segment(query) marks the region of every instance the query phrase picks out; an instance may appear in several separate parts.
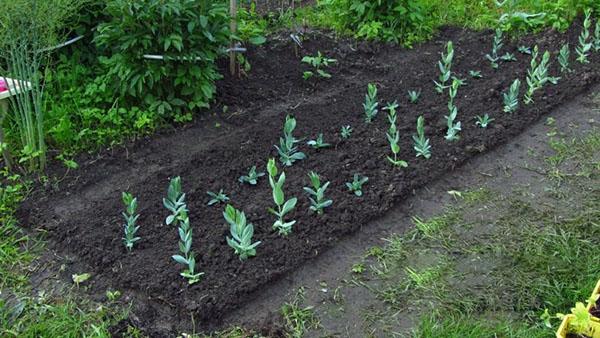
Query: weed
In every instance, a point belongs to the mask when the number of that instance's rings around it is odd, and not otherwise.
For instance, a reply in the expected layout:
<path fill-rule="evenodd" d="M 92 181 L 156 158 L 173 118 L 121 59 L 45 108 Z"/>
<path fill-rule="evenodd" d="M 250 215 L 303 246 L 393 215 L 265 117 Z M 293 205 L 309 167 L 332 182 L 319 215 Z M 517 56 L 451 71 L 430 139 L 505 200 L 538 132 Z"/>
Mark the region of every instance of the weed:
<path fill-rule="evenodd" d="M 300 338 L 304 337 L 307 330 L 310 329 L 316 329 L 319 325 L 319 321 L 314 312 L 314 308 L 310 306 L 306 307 L 302 307 L 302 303 L 304 300 L 304 291 L 301 287 L 293 300 L 284 304 L 281 309 L 281 314 L 284 320 L 285 326 L 291 338 Z"/>
<path fill-rule="evenodd" d="M 323 68 L 328 67 L 333 63 L 338 61 L 335 59 L 328 58 L 322 55 L 322 54 L 319 50 L 316 56 L 304 56 L 301 61 L 308 64 L 314 68 L 316 72 L 310 71 L 306 71 L 302 74 L 305 81 L 311 78 L 316 74 L 322 78 L 331 78 L 331 75 L 323 70 Z"/>

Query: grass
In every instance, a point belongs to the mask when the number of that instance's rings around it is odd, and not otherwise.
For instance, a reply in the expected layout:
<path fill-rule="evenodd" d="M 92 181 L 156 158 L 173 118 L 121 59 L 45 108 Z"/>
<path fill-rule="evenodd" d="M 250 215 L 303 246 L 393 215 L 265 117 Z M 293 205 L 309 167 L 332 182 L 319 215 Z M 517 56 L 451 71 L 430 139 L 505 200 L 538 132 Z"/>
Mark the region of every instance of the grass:
<path fill-rule="evenodd" d="M 598 154 L 600 154 L 600 130 L 593 130 L 574 139 L 552 136 L 549 145 L 554 153 L 545 159 L 545 184 L 555 186 L 554 170 L 559 168 L 564 178 L 558 187 L 563 194 L 557 195 L 546 189 L 546 195 L 532 192 L 525 187 L 505 194 L 485 188 L 466 191 L 456 195 L 457 201 L 440 214 L 428 219 L 414 218 L 415 230 L 387 238 L 387 246 L 369 249 L 366 262 L 372 262 L 365 273 L 374 280 L 356 283 L 365 286 L 389 307 L 389 311 L 376 314 L 380 322 L 393 322 L 400 313 L 416 315 L 412 337 L 549 337 L 553 331 L 545 327 L 539 318 L 546 308 L 552 313 L 565 312 L 577 302 L 586 300 L 600 276 L 600 258 L 597 248 L 600 231 L 600 170 Z M 391 328 L 385 334 L 396 335 Z"/>
<path fill-rule="evenodd" d="M 300 338 L 310 329 L 316 329 L 319 325 L 319 321 L 315 314 L 312 307 L 306 307 L 302 305 L 304 298 L 304 291 L 301 287 L 298 291 L 296 295 L 291 302 L 286 303 L 282 306 L 281 311 L 286 331 L 289 337 Z"/>

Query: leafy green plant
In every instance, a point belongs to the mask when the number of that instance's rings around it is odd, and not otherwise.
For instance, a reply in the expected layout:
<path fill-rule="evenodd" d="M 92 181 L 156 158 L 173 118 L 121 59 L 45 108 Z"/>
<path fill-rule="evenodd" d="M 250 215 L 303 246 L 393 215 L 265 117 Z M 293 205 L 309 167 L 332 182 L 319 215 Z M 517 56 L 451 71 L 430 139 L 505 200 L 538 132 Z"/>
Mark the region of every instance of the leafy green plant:
<path fill-rule="evenodd" d="M 224 51 L 223 47 L 229 44 L 230 38 L 228 8 L 224 2 L 204 0 L 197 1 L 181 0 L 110 0 L 106 5 L 104 12 L 108 17 L 107 21 L 98 26 L 95 41 L 98 47 L 110 55 L 100 59 L 110 79 L 108 83 L 124 98 L 133 103 L 147 107 L 163 116 L 173 116 L 177 119 L 187 115 L 195 109 L 208 107 L 214 96 L 216 90 L 215 81 L 221 78 L 215 61 Z"/>
<path fill-rule="evenodd" d="M 314 140 L 309 140 L 306 144 L 316 149 L 326 148 L 331 146 L 331 144 L 327 143 L 324 142 L 322 133 L 319 133 L 316 139 Z"/>
<path fill-rule="evenodd" d="M 377 101 L 377 88 L 375 84 L 369 82 L 368 89 L 363 106 L 365 114 L 365 123 L 371 123 L 378 113 L 378 107 L 379 103 Z"/>
<path fill-rule="evenodd" d="M 167 194 L 167 198 L 163 199 L 163 203 L 167 209 L 171 211 L 172 215 L 168 216 L 166 222 L 167 226 L 176 222 L 178 226 L 179 244 L 179 248 L 180 254 L 174 255 L 171 258 L 178 263 L 186 266 L 186 269 L 179 274 L 187 279 L 189 284 L 193 284 L 199 282 L 203 272 L 196 272 L 196 266 L 195 255 L 191 248 L 192 246 L 192 230 L 189 219 L 187 207 L 185 203 L 185 195 L 181 190 L 181 181 L 180 177 L 174 177 L 170 182 Z"/>
<path fill-rule="evenodd" d="M 511 113 L 515 112 L 518 108 L 519 104 L 519 92 L 521 83 L 519 79 L 515 79 L 511 85 L 507 93 L 503 93 L 503 98 L 504 106 L 503 110 L 507 113 Z"/>
<path fill-rule="evenodd" d="M 517 61 L 517 59 L 516 57 L 513 53 L 507 52 L 501 56 L 500 59 L 505 62 L 512 62 Z"/>
<path fill-rule="evenodd" d="M 342 126 L 340 132 L 340 136 L 341 134 L 342 139 L 348 139 L 351 135 L 353 131 L 353 130 L 350 125 L 345 125 L 347 126 Z"/>
<path fill-rule="evenodd" d="M 436 87 L 436 91 L 441 94 L 447 87 L 446 83 L 450 80 L 452 74 L 451 70 L 454 54 L 454 50 L 452 41 L 448 41 L 446 47 L 446 53 L 441 53 L 441 59 L 438 63 L 439 71 L 440 69 L 439 81 L 434 81 Z"/>
<path fill-rule="evenodd" d="M 568 324 L 567 333 L 570 333 L 584 336 L 585 337 L 596 338 L 600 338 L 600 323 L 592 319 L 593 317 L 582 302 L 577 302 L 575 307 L 571 309 L 571 313 L 572 317 Z M 597 297 L 593 297 L 588 300 L 588 304 L 595 304 Z M 559 313 L 555 316 L 562 320 L 567 316 L 564 314 Z"/>
<path fill-rule="evenodd" d="M 361 197 L 363 194 L 362 188 L 364 184 L 368 182 L 368 177 L 362 177 L 358 174 L 354 174 L 352 182 L 346 182 L 346 186 L 348 187 L 349 191 L 354 193 L 356 196 Z"/>
<path fill-rule="evenodd" d="M 481 71 L 470 70 L 469 73 L 469 75 L 473 78 L 483 78 L 482 73 L 481 75 Z"/>
<path fill-rule="evenodd" d="M 325 199 L 325 192 L 330 183 L 331 182 L 327 182 L 322 185 L 320 179 L 319 175 L 312 170 L 308 175 L 310 179 L 312 187 L 304 187 L 304 189 L 309 195 L 309 199 L 311 203 L 310 210 L 320 215 L 323 214 L 324 208 L 331 206 L 334 201 Z"/>
<path fill-rule="evenodd" d="M 303 77 L 306 81 L 311 78 L 316 74 L 322 78 L 331 78 L 330 74 L 323 70 L 323 68 L 328 67 L 333 63 L 338 61 L 335 59 L 325 57 L 319 50 L 316 56 L 304 56 L 301 61 L 308 64 L 314 68 L 314 72 L 312 71 L 306 71 L 303 73 Z"/>
<path fill-rule="evenodd" d="M 275 161 L 272 157 L 268 162 L 267 166 L 267 170 L 269 174 L 269 181 L 272 188 L 272 193 L 274 201 L 277 207 L 277 210 L 270 208 L 269 211 L 278 217 L 277 218 L 273 225 L 273 229 L 278 230 L 279 234 L 284 235 L 289 235 L 292 231 L 292 226 L 297 222 L 294 220 L 287 222 L 285 220 L 285 216 L 292 211 L 297 203 L 297 198 L 292 198 L 286 201 L 283 189 L 286 177 L 283 171 L 277 179 L 278 169 Z"/>
<path fill-rule="evenodd" d="M 461 130 L 461 122 L 455 122 L 458 112 L 458 108 L 455 106 L 453 106 L 450 111 L 450 115 L 444 117 L 447 121 L 447 125 L 448 129 L 445 138 L 448 141 L 452 141 L 459 140 L 460 138 L 459 133 Z"/>
<path fill-rule="evenodd" d="M 416 104 L 418 101 L 420 97 L 421 93 L 421 91 L 409 90 L 408 93 L 409 101 L 414 104 Z"/>
<path fill-rule="evenodd" d="M 598 52 L 600 52 L 600 19 L 597 19 L 595 26 L 594 35 L 594 42 L 593 46 L 595 51 Z"/>
<path fill-rule="evenodd" d="M 449 88 L 449 99 L 448 106 L 449 110 L 453 110 L 452 109 L 455 105 L 455 101 L 458 91 L 459 88 L 461 84 L 460 80 L 459 80 L 455 78 Z"/>
<path fill-rule="evenodd" d="M 527 79 L 528 89 L 524 97 L 524 103 L 527 104 L 533 103 L 533 96 L 536 91 L 540 89 L 549 82 L 553 84 L 557 84 L 560 78 L 556 77 L 550 77 L 548 74 L 550 57 L 550 53 L 547 51 L 543 54 L 542 59 L 538 65 L 537 60 L 539 51 L 537 46 L 535 46 L 533 51 L 529 69 L 528 70 Z"/>
<path fill-rule="evenodd" d="M 249 170 L 248 175 L 244 175 L 240 176 L 239 181 L 239 182 L 243 183 L 247 183 L 251 185 L 256 185 L 259 178 L 265 175 L 265 173 L 263 172 L 257 172 L 256 167 L 257 166 L 252 166 Z"/>
<path fill-rule="evenodd" d="M 209 191 L 207 193 L 211 198 L 207 204 L 207 205 L 211 206 L 215 204 L 228 202 L 230 199 L 227 195 L 223 193 L 223 189 L 219 189 L 221 190 L 217 193 L 216 193 Z"/>
<path fill-rule="evenodd" d="M 419 116 L 417 120 L 417 135 L 413 135 L 414 145 L 414 149 L 417 153 L 416 157 L 422 156 L 426 159 L 429 159 L 431 156 L 431 146 L 429 140 L 425 136 L 425 129 L 424 131 L 425 120 L 423 116 Z"/>
<path fill-rule="evenodd" d="M 559 52 L 558 59 L 561 68 L 561 72 L 570 72 L 571 70 L 569 66 L 570 60 L 569 62 L 570 56 L 570 51 L 569 44 L 567 43 L 562 46 Z"/>
<path fill-rule="evenodd" d="M 396 110 L 399 106 L 396 101 L 392 103 L 388 103 L 384 109 L 388 111 L 388 119 L 390 126 L 386 134 L 393 156 L 393 158 L 388 155 L 387 160 L 395 166 L 404 168 L 408 166 L 408 162 L 398 159 L 398 155 L 400 151 L 399 140 L 399 132 L 396 126 L 397 114 Z"/>
<path fill-rule="evenodd" d="M 579 44 L 575 49 L 577 56 L 578 54 L 577 60 L 581 63 L 589 63 L 588 57 L 589 53 L 593 46 L 593 42 L 589 40 L 590 36 L 591 18 L 591 9 L 585 9 L 585 17 L 583 25 L 583 29 L 579 37 Z"/>
<path fill-rule="evenodd" d="M 130 193 L 124 192 L 122 194 L 122 200 L 126 208 L 126 211 L 122 213 L 125 220 L 124 228 L 124 232 L 125 236 L 122 238 L 125 246 L 129 252 L 131 251 L 135 243 L 139 241 L 141 238 L 135 235 L 139 228 L 136 224 L 140 214 L 136 214 L 137 206 L 137 198 L 134 198 Z"/>
<path fill-rule="evenodd" d="M 236 209 L 232 206 L 228 204 L 225 209 L 223 215 L 226 221 L 230 226 L 230 231 L 231 237 L 226 238 L 228 245 L 234 249 L 235 254 L 237 254 L 242 261 L 248 258 L 256 255 L 256 247 L 262 243 L 260 241 L 252 243 L 252 239 L 254 232 L 254 228 L 252 224 L 248 223 L 244 212 Z"/>
<path fill-rule="evenodd" d="M 476 120 L 476 125 L 482 128 L 487 128 L 490 123 L 495 120 L 494 118 L 490 118 L 489 114 L 486 113 L 484 116 L 476 116 L 477 122 Z"/>
<path fill-rule="evenodd" d="M 302 152 L 299 151 L 295 144 L 299 142 L 292 134 L 296 126 L 296 119 L 290 115 L 286 115 L 286 120 L 284 124 L 283 136 L 280 140 L 280 145 L 275 147 L 277 150 L 280 157 L 280 161 L 287 166 L 291 166 L 295 161 L 305 159 L 306 155 Z"/>
<path fill-rule="evenodd" d="M 519 46 L 518 48 L 518 52 L 520 52 L 522 54 L 531 55 L 532 51 L 530 47 L 524 46 Z"/>
<path fill-rule="evenodd" d="M 501 59 L 498 55 L 499 50 L 502 48 L 503 44 L 503 33 L 501 29 L 496 29 L 493 41 L 492 51 L 491 54 L 486 54 L 486 57 L 491 63 L 492 68 L 496 69 L 499 67 L 498 62 Z"/>

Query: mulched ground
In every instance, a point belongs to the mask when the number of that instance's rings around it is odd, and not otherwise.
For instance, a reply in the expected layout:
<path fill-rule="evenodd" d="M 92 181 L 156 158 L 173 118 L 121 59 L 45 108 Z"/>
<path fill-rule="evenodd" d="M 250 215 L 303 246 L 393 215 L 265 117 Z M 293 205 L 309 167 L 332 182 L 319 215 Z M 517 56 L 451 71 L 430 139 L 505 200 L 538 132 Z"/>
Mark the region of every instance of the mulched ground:
<path fill-rule="evenodd" d="M 339 60 L 339 65 L 331 69 L 332 79 L 306 82 L 301 77 L 306 68 L 294 53 L 291 41 L 276 38 L 265 46 L 250 50 L 248 56 L 253 68 L 246 79 L 228 78 L 219 83 L 219 103 L 193 125 L 173 130 L 118 148 L 79 158 L 80 169 L 67 173 L 56 166 L 52 171 L 60 180 L 38 188 L 24 204 L 20 213 L 23 224 L 48 231 L 49 248 L 65 258 L 63 278 L 68 281 L 72 273 L 91 272 L 93 277 L 88 283 L 90 296 L 102 299 L 106 289 L 118 289 L 135 302 L 130 321 L 153 336 L 170 336 L 181 330 L 190 330 L 191 315 L 201 331 L 217 328 L 222 314 L 257 297 L 268 283 L 309 260 L 384 213 L 398 201 L 478 154 L 492 149 L 520 133 L 549 110 L 584 92 L 600 79 L 600 54 L 593 55 L 588 66 L 573 62 L 574 73 L 564 74 L 558 85 L 549 85 L 535 95 L 535 104 L 520 107 L 513 115 L 502 113 L 502 94 L 516 77 L 522 80 L 521 94 L 525 93 L 525 77 L 531 57 L 517 52 L 517 46 L 538 44 L 541 50 L 549 49 L 553 54 L 551 74 L 559 76 L 556 53 L 565 41 L 576 46 L 580 24 L 576 24 L 568 33 L 562 34 L 552 31 L 506 43 L 501 53 L 509 51 L 517 56 L 518 62 L 502 63 L 499 70 L 493 70 L 484 56 L 491 48 L 493 32 L 476 33 L 453 28 L 444 28 L 437 38 L 412 50 L 389 45 L 340 41 L 315 32 L 299 56 L 320 52 Z M 300 201 L 290 218 L 298 220 L 291 235 L 284 238 L 272 230 L 274 217 L 266 211 L 273 204 L 268 181 L 263 177 L 257 186 L 241 185 L 237 178 L 254 165 L 264 172 L 267 158 L 277 156 L 273 145 L 277 144 L 286 114 L 293 114 L 299 123 L 294 135 L 305 140 L 315 138 L 320 131 L 333 147 L 316 151 L 303 144 L 300 149 L 309 157 L 284 170 L 288 178 L 284 188 L 287 197 L 296 196 Z M 202 282 L 190 286 L 178 275 L 182 268 L 170 258 L 178 251 L 176 229 L 163 223 L 168 213 L 162 205 L 170 177 L 182 176 L 194 233 L 194 248 L 200 270 L 205 273 Z M 222 218 L 223 205 L 209 207 L 206 192 L 224 189 L 235 207 L 244 210 L 255 227 L 255 240 L 262 241 L 256 257 L 242 263 L 225 242 L 230 230 Z M 460 78 L 467 78 L 468 85 L 460 88 L 456 102 L 463 128 L 461 141 L 449 143 L 444 140 L 448 97 L 435 92 L 433 82 L 438 76 L 437 62 L 447 40 L 454 40 L 456 54 L 453 69 Z M 380 103 L 396 100 L 400 103 L 398 124 L 401 135 L 401 158 L 410 162 L 407 169 L 393 168 L 386 159 L 390 152 L 385 135 L 388 125 L 383 112 L 373 124 L 365 124 L 362 106 L 368 82 L 377 83 Z M 121 242 L 122 225 L 120 193 L 127 190 L 139 198 L 142 240 L 132 253 L 127 253 Z M 326 195 L 335 202 L 321 217 L 308 211 L 309 201 L 301 188 L 310 184 L 306 173 L 312 170 L 318 172 L 324 181 L 332 181 Z M 433 153 L 432 159 L 415 158 L 411 140 L 418 115 L 424 115 Z M 345 185 L 355 172 L 370 177 L 361 199 L 349 193 Z M 474 116 L 486 114 L 496 119 L 487 130 L 476 127 Z M 352 125 L 354 132 L 349 140 L 341 141 L 339 132 L 341 125 Z M 408 103 L 407 90 L 422 90 L 421 100 L 415 105 Z M 469 70 L 482 70 L 482 80 L 468 77 Z"/>

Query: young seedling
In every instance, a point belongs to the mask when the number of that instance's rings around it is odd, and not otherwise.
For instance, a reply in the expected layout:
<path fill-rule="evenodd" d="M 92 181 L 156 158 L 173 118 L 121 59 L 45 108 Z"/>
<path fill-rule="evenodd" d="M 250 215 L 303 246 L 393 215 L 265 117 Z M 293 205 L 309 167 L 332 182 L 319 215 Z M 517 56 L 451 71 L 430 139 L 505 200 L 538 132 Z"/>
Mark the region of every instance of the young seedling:
<path fill-rule="evenodd" d="M 300 141 L 293 136 L 292 133 L 296 127 L 296 119 L 290 115 L 288 115 L 285 122 L 284 126 L 283 137 L 280 137 L 280 145 L 275 147 L 277 150 L 280 157 L 280 161 L 286 166 L 291 166 L 295 161 L 305 159 L 306 155 L 302 152 L 294 145 Z"/>
<path fill-rule="evenodd" d="M 451 70 L 454 53 L 453 45 L 452 41 L 448 41 L 446 48 L 446 53 L 441 55 L 441 60 L 437 63 L 440 71 L 439 81 L 434 81 L 436 87 L 436 91 L 441 94 L 447 87 L 446 83 L 450 80 L 452 74 Z"/>
<path fill-rule="evenodd" d="M 593 45 L 592 41 L 589 41 L 590 35 L 589 31 L 591 26 L 591 9 L 587 9 L 585 12 L 585 17 L 583 25 L 583 29 L 579 37 L 579 44 L 575 50 L 578 56 L 576 60 L 583 64 L 589 63 L 588 57 L 591 49 L 592 49 Z"/>
<path fill-rule="evenodd" d="M 519 46 L 518 48 L 518 52 L 523 53 L 521 54 L 531 55 L 532 52 L 530 47 L 524 46 Z"/>
<path fill-rule="evenodd" d="M 191 250 L 192 244 L 192 229 L 190 225 L 187 208 L 185 202 L 185 194 L 181 193 L 181 181 L 179 176 L 171 180 L 168 190 L 168 198 L 162 201 L 168 209 L 173 212 L 173 205 L 168 204 L 172 202 L 171 197 L 177 197 L 172 200 L 176 200 L 180 207 L 176 209 L 177 213 L 168 217 L 167 220 L 167 224 L 178 223 L 179 245 L 180 254 L 171 256 L 178 263 L 186 266 L 186 269 L 179 274 L 188 280 L 188 284 L 193 284 L 199 282 L 203 273 L 195 271 L 196 264 L 194 252 Z"/>
<path fill-rule="evenodd" d="M 306 143 L 310 146 L 315 149 L 319 149 L 328 147 L 332 146 L 328 143 L 325 143 L 323 139 L 323 134 L 321 133 L 319 133 L 316 140 L 310 140 Z"/>
<path fill-rule="evenodd" d="M 337 63 L 337 60 L 335 59 L 328 58 L 322 55 L 322 54 L 319 50 L 316 56 L 304 56 L 301 61 L 308 64 L 314 68 L 315 72 L 311 71 L 306 71 L 302 74 L 305 81 L 311 78 L 316 74 L 322 78 L 331 78 L 331 74 L 330 74 L 323 70 L 323 68 L 328 67 L 333 63 Z"/>
<path fill-rule="evenodd" d="M 353 131 L 353 130 L 350 125 L 345 125 L 347 126 L 342 126 L 340 132 L 340 136 L 341 134 L 342 139 L 348 139 L 351 135 Z"/>
<path fill-rule="evenodd" d="M 553 84 L 557 84 L 560 77 L 550 77 L 548 74 L 550 57 L 550 53 L 547 51 L 543 54 L 542 59 L 538 65 L 537 60 L 540 51 L 536 45 L 532 54 L 532 59 L 530 65 L 530 69 L 528 69 L 527 79 L 528 89 L 524 97 L 524 102 L 526 105 L 533 103 L 533 96 L 536 91 L 540 89 L 549 82 Z"/>
<path fill-rule="evenodd" d="M 568 333 L 581 337 L 585 337 L 596 338 L 600 337 L 600 323 L 593 319 L 593 317 L 588 310 L 588 307 L 581 302 L 577 302 L 575 307 L 571 309 L 572 318 L 569 322 L 567 330 Z M 593 297 L 588 300 L 588 306 L 591 304 L 595 304 L 597 297 Z M 555 316 L 562 320 L 567 316 L 563 314 L 559 313 Z"/>
<path fill-rule="evenodd" d="M 448 141 L 455 141 L 460 139 L 459 133 L 461 130 L 461 123 L 460 121 L 455 123 L 456 118 L 458 113 L 458 108 L 454 105 L 451 110 L 449 115 L 445 117 L 447 121 L 447 125 L 448 129 L 445 138 Z"/>
<path fill-rule="evenodd" d="M 487 128 L 490 123 L 496 119 L 492 118 L 489 118 L 491 117 L 487 114 L 483 115 L 485 116 L 476 116 L 477 122 L 476 120 L 476 125 L 482 128 Z"/>
<path fill-rule="evenodd" d="M 172 213 L 166 219 L 165 223 L 169 225 L 173 224 L 177 219 L 177 218 L 183 211 L 187 212 L 185 201 L 185 195 L 181 189 L 181 181 L 180 177 L 176 177 L 171 180 L 168 188 L 167 197 L 163 199 L 163 205 Z"/>
<path fill-rule="evenodd" d="M 297 198 L 292 198 L 286 201 L 284 196 L 283 187 L 286 177 L 284 171 L 277 179 L 278 169 L 274 160 L 272 157 L 268 162 L 267 169 L 269 176 L 269 181 L 272 188 L 272 193 L 274 201 L 278 209 L 269 208 L 270 212 L 277 216 L 277 220 L 273 223 L 273 229 L 278 230 L 279 234 L 283 235 L 287 235 L 292 232 L 292 226 L 296 223 L 295 219 L 289 222 L 285 222 L 285 216 L 293 210 L 297 202 Z"/>
<path fill-rule="evenodd" d="M 259 178 L 265 175 L 265 173 L 263 172 L 257 172 L 256 167 L 257 166 L 252 166 L 249 171 L 248 175 L 244 175 L 239 178 L 239 182 L 243 183 L 247 183 L 251 185 L 256 185 Z"/>
<path fill-rule="evenodd" d="M 368 86 L 368 91 L 365 97 L 365 103 L 364 101 L 363 106 L 365 113 L 365 123 L 371 123 L 376 116 L 378 112 L 377 92 L 377 88 L 375 84 L 369 83 Z"/>
<path fill-rule="evenodd" d="M 420 97 L 421 93 L 420 89 L 419 91 L 409 90 L 408 92 L 408 96 L 411 103 L 416 104 Z"/>
<path fill-rule="evenodd" d="M 368 177 L 362 177 L 358 174 L 354 174 L 352 182 L 346 182 L 346 186 L 348 187 L 349 191 L 354 193 L 356 196 L 361 197 L 363 194 L 362 190 L 362 186 L 367 182 L 368 182 Z"/>
<path fill-rule="evenodd" d="M 390 126 L 386 135 L 390 145 L 391 150 L 393 154 L 393 158 L 388 155 L 387 160 L 395 166 L 404 168 L 408 166 L 408 162 L 398 159 L 398 155 L 400 151 L 399 140 L 399 132 L 396 126 L 397 115 L 396 110 L 398 106 L 397 102 L 389 103 L 384 109 L 388 111 L 388 119 Z"/>
<path fill-rule="evenodd" d="M 423 116 L 419 116 L 417 120 L 417 135 L 413 135 L 414 145 L 414 149 L 417 153 L 416 157 L 422 156 L 426 159 L 429 159 L 431 156 L 431 148 L 429 140 L 425 137 L 425 133 L 424 128 L 425 121 Z"/>
<path fill-rule="evenodd" d="M 211 198 L 207 204 L 207 205 L 211 206 L 218 203 L 225 203 L 229 201 L 230 200 L 228 196 L 227 195 L 223 193 L 223 189 L 219 189 L 221 190 L 217 193 L 216 193 L 209 191 L 207 193 Z"/>
<path fill-rule="evenodd" d="M 559 52 L 558 61 L 560 65 L 562 73 L 566 72 L 570 72 L 571 70 L 569 66 L 570 52 L 569 44 L 568 43 L 564 45 L 563 45 Z"/>
<path fill-rule="evenodd" d="M 453 110 L 452 109 L 455 105 L 454 106 L 456 95 L 457 97 L 458 90 L 461 84 L 460 80 L 456 79 L 452 79 L 454 80 L 449 88 L 449 99 L 448 106 L 449 110 Z"/>
<path fill-rule="evenodd" d="M 470 70 L 469 73 L 469 75 L 473 78 L 481 78 L 483 77 L 481 73 L 481 71 Z"/>
<path fill-rule="evenodd" d="M 600 19 L 597 19 L 595 26 L 594 37 L 594 49 L 596 52 L 600 52 Z"/>
<path fill-rule="evenodd" d="M 503 94 L 504 109 L 503 110 L 507 113 L 511 113 L 515 112 L 518 108 L 519 104 L 519 92 L 521 83 L 519 79 L 515 79 L 511 85 L 508 92 Z"/>
<path fill-rule="evenodd" d="M 308 187 L 304 187 L 304 189 L 309 195 L 309 199 L 311 203 L 310 210 L 320 215 L 324 213 L 324 208 L 331 206 L 334 202 L 331 200 L 326 200 L 324 195 L 326 190 L 330 183 L 331 182 L 326 182 L 321 187 L 321 183 L 319 175 L 312 171 L 308 175 L 311 182 L 312 188 Z"/>
<path fill-rule="evenodd" d="M 491 54 L 486 54 L 486 58 L 491 62 L 491 65 L 493 69 L 497 69 L 499 67 L 498 63 L 500 59 L 498 55 L 499 50 L 502 48 L 503 44 L 503 34 L 501 29 L 496 29 L 495 34 L 493 41 L 492 52 Z"/>
<path fill-rule="evenodd" d="M 261 242 L 259 241 L 252 244 L 252 239 L 254 232 L 253 224 L 247 222 L 245 213 L 236 209 L 232 206 L 228 204 L 223 213 L 224 218 L 230 226 L 230 231 L 231 237 L 226 237 L 227 242 L 230 247 L 234 249 L 235 254 L 239 256 L 240 260 L 244 261 L 248 258 L 256 255 L 256 248 Z"/>
<path fill-rule="evenodd" d="M 499 58 L 505 62 L 512 62 L 517 61 L 517 60 L 516 56 L 512 53 L 507 52 Z"/>
<path fill-rule="evenodd" d="M 140 237 L 136 237 L 135 235 L 139 228 L 136 224 L 140 214 L 136 214 L 137 206 L 137 198 L 134 198 L 131 194 L 127 192 L 122 192 L 122 200 L 125 206 L 126 211 L 122 213 L 123 217 L 125 218 L 124 231 L 125 236 L 122 238 L 125 246 L 129 252 L 131 251 L 135 243 L 140 240 Z"/>

